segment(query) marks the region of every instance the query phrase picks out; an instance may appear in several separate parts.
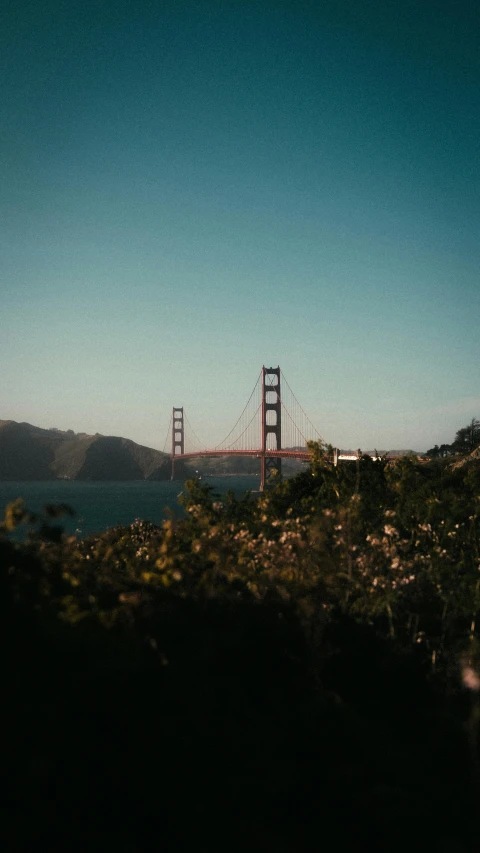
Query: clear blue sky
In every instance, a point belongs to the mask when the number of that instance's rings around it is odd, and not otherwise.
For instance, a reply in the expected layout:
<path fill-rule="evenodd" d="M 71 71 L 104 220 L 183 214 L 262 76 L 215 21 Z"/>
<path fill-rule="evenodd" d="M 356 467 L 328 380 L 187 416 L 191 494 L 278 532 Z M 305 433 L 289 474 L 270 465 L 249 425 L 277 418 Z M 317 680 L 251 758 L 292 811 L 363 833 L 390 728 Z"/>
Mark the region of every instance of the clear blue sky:
<path fill-rule="evenodd" d="M 1 100 L 0 416 L 43 426 L 120 435 L 162 449 L 172 405 L 184 405 L 197 433 L 217 443 L 235 422 L 263 364 L 282 367 L 290 385 L 326 440 L 343 447 L 423 449 L 453 439 L 456 430 L 480 413 L 480 4 L 475 0 L 340 0 L 308 2 L 201 0 L 19 3 L 5 0 L 0 14 Z"/>

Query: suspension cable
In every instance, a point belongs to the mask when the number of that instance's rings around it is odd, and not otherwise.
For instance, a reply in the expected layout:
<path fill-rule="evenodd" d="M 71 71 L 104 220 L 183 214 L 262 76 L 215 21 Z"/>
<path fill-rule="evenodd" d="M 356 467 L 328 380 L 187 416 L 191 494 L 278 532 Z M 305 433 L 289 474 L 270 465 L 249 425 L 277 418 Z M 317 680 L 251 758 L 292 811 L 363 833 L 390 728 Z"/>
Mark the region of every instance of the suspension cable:
<path fill-rule="evenodd" d="M 173 419 L 173 412 L 172 412 L 169 423 L 166 436 L 164 445 L 163 450 L 162 452 L 165 453 L 168 440 L 171 430 L 172 423 Z"/>
<path fill-rule="evenodd" d="M 260 410 L 262 405 L 261 402 L 256 411 L 247 425 L 240 435 L 229 445 L 224 448 L 226 450 L 230 449 L 235 443 L 237 443 L 247 431 L 253 422 L 255 418 Z M 217 449 L 219 448 L 214 448 Z"/>
<path fill-rule="evenodd" d="M 297 399 L 284 375 L 282 370 L 282 379 L 285 383 L 293 398 L 306 420 L 315 432 L 320 440 L 323 441 L 322 437 L 316 428 L 310 420 L 306 414 L 303 408 Z"/>
<path fill-rule="evenodd" d="M 252 398 L 257 388 L 262 373 L 261 371 L 256 381 L 255 385 L 245 406 L 237 421 L 233 427 L 224 439 L 220 443 L 216 445 L 215 449 L 220 449 L 221 445 L 225 444 L 232 434 L 237 427 L 249 405 Z M 227 446 L 231 448 L 231 444 Z M 241 435 L 246 431 L 244 430 Z M 252 421 L 248 424 L 250 425 Z"/>
<path fill-rule="evenodd" d="M 207 449 L 207 445 L 198 438 L 192 427 L 184 410 L 184 419 L 189 429 L 189 434 L 191 433 L 197 441 L 197 445 L 195 449 Z"/>
<path fill-rule="evenodd" d="M 286 413 L 292 424 L 296 432 L 301 436 L 305 443 L 305 448 L 307 445 L 307 439 L 298 425 L 294 420 L 290 414 L 285 404 L 280 400 L 282 408 Z M 292 440 L 295 440 L 295 435 L 293 433 Z"/>

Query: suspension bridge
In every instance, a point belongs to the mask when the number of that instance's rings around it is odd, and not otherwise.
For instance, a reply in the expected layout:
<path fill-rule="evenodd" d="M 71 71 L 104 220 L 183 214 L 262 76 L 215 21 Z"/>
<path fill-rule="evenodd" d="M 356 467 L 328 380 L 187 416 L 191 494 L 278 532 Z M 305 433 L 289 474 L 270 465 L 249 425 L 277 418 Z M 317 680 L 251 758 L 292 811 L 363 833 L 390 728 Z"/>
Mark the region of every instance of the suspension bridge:
<path fill-rule="evenodd" d="M 164 450 L 171 435 L 172 480 L 175 476 L 175 461 L 205 457 L 238 456 L 259 458 L 260 462 L 260 491 L 264 490 L 281 472 L 283 459 L 291 459 L 308 461 L 310 456 L 307 446 L 309 440 L 322 441 L 320 434 L 311 422 L 296 398 L 279 367 L 273 368 L 262 367 L 253 390 L 238 419 L 226 437 L 214 447 L 208 447 L 201 443 L 190 425 L 184 408 L 174 406 Z"/>

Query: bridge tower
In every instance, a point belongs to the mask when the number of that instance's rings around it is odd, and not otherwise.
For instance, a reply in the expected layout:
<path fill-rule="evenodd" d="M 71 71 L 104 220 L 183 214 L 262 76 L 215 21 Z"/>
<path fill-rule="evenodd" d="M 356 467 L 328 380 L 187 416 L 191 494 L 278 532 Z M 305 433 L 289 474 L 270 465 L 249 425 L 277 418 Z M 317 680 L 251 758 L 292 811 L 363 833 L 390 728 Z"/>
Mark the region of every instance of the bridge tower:
<path fill-rule="evenodd" d="M 262 398 L 261 421 L 261 468 L 260 491 L 264 490 L 271 482 L 275 475 L 281 475 L 281 458 L 275 455 L 275 450 L 281 450 L 281 405 L 280 368 L 268 368 L 262 367 Z M 274 436 L 274 441 L 269 440 L 269 436 Z"/>
<path fill-rule="evenodd" d="M 185 436 L 184 429 L 184 412 L 183 407 L 173 407 L 172 418 L 172 470 L 171 479 L 174 480 L 174 474 L 175 458 L 176 454 L 184 454 L 184 440 Z"/>

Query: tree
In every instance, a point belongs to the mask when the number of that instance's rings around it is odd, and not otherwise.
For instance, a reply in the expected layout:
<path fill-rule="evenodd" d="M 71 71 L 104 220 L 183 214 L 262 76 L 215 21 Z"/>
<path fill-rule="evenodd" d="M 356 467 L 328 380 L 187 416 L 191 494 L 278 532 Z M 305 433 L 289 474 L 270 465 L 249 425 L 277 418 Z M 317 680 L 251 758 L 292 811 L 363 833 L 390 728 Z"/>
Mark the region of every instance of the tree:
<path fill-rule="evenodd" d="M 453 445 L 454 448 L 457 452 L 466 453 L 473 451 L 476 447 L 480 445 L 480 422 L 477 418 L 472 418 L 471 422 L 466 426 L 458 430 Z"/>
<path fill-rule="evenodd" d="M 443 458 L 452 454 L 453 452 L 453 446 L 448 444 L 442 444 L 439 449 L 439 455 L 442 459 Z"/>

